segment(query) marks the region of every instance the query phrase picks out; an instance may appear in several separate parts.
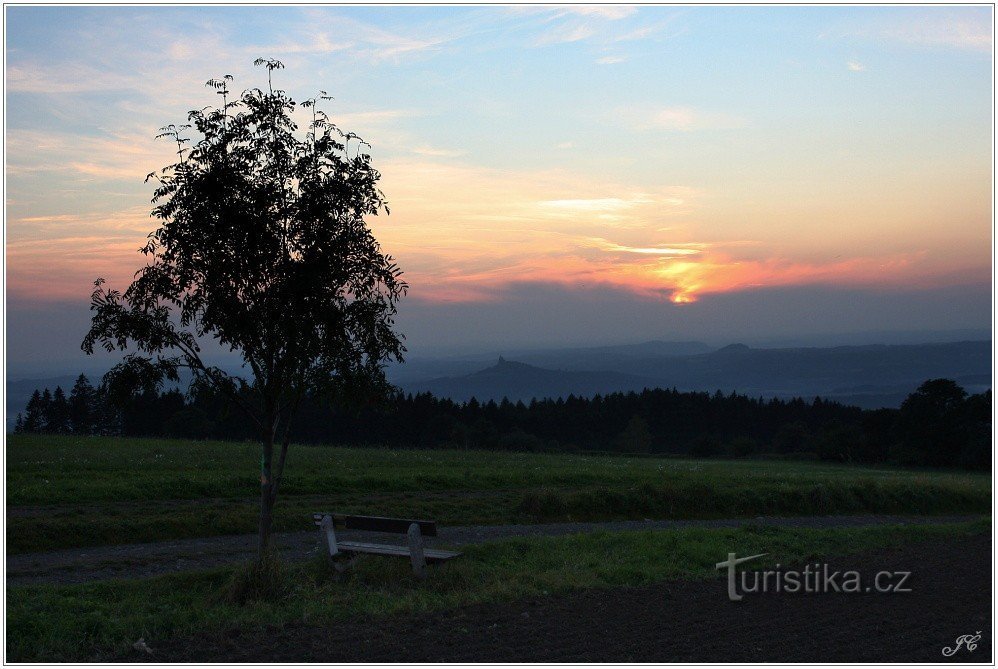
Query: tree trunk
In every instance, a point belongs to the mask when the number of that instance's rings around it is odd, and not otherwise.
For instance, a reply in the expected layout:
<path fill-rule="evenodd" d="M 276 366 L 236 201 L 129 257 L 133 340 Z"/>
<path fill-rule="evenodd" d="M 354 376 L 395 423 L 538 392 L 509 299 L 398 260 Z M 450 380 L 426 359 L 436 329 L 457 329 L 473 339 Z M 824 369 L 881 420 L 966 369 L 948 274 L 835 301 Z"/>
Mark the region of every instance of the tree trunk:
<path fill-rule="evenodd" d="M 274 500 L 272 490 L 274 483 L 272 472 L 272 464 L 274 441 L 274 428 L 271 420 L 265 429 L 261 462 L 261 501 L 259 525 L 259 545 L 258 560 L 262 563 L 268 553 L 270 546 L 272 519 Z"/>

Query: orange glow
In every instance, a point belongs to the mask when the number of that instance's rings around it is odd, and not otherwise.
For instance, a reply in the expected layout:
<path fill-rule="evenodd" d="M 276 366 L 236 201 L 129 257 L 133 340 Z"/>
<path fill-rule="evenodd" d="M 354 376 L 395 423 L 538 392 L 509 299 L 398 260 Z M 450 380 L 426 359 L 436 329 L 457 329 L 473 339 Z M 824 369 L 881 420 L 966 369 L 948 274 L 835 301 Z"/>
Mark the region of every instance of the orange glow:
<path fill-rule="evenodd" d="M 766 238 L 748 214 L 711 209 L 700 191 L 687 187 L 636 188 L 632 185 L 590 180 L 565 171 L 515 172 L 425 161 L 389 161 L 384 167 L 384 191 L 390 194 L 391 216 L 369 220 L 384 249 L 398 260 L 411 286 L 411 299 L 434 302 L 491 302 L 504 300 L 507 286 L 531 282 L 583 289 L 608 286 L 677 305 L 693 304 L 713 294 L 769 287 L 810 284 L 923 287 L 990 277 L 986 251 L 981 262 L 968 262 L 980 249 L 961 239 L 969 251 L 928 254 L 924 246 L 874 245 L 834 239 L 819 245 L 810 242 L 807 229 L 794 238 L 778 225 L 778 238 Z M 136 252 L 154 225 L 146 206 L 100 214 L 9 217 L 7 254 L 9 294 L 34 299 L 87 299 L 94 277 L 105 276 L 113 287 L 124 288 L 145 259 Z M 868 228 L 889 230 L 891 239 L 908 241 L 892 232 L 911 214 L 874 212 L 888 222 Z M 807 219 L 815 235 L 827 231 L 827 220 Z M 760 232 L 760 238 L 746 240 L 743 228 Z"/>

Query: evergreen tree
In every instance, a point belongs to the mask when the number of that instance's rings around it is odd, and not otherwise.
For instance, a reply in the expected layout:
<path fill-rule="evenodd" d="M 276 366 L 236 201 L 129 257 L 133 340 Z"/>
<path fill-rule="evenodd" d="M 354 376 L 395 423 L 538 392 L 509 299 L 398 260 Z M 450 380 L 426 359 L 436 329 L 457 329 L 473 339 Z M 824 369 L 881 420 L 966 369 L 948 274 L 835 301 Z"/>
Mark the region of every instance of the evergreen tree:
<path fill-rule="evenodd" d="M 40 405 L 40 410 L 42 419 L 40 432 L 50 433 L 50 431 L 52 404 L 52 395 L 49 389 L 45 388 L 41 396 Z"/>
<path fill-rule="evenodd" d="M 647 423 L 641 416 L 635 414 L 630 419 L 625 428 L 618 436 L 616 440 L 616 450 L 628 453 L 647 453 L 651 451 L 652 441 L 652 436 Z"/>
<path fill-rule="evenodd" d="M 42 399 L 40 391 L 36 389 L 29 400 L 26 407 L 26 415 L 23 427 L 23 431 L 29 433 L 38 433 L 42 431 L 45 425 L 44 420 L 45 420 L 42 407 Z"/>
<path fill-rule="evenodd" d="M 98 408 L 96 404 L 96 392 L 85 375 L 80 374 L 73 386 L 69 399 L 69 421 L 71 429 L 74 434 L 87 435 L 94 433 Z"/>
<path fill-rule="evenodd" d="M 49 408 L 47 431 L 54 434 L 66 434 L 70 433 L 69 406 L 65 394 L 61 387 L 57 386 L 52 396 Z"/>

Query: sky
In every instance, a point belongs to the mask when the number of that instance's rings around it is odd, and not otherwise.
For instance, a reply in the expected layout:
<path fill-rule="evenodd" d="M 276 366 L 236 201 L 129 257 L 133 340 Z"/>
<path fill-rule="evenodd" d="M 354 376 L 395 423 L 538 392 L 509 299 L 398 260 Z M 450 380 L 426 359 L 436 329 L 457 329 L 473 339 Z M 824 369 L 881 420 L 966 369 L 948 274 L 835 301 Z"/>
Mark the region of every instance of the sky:
<path fill-rule="evenodd" d="M 235 88 L 263 86 L 267 73 L 251 64 L 259 56 L 284 62 L 275 82 L 299 101 L 328 90 L 331 120 L 369 141 L 392 213 L 369 221 L 384 250 L 397 258 L 412 289 L 400 306 L 399 324 L 414 354 L 536 345 L 625 343 L 654 339 L 778 339 L 839 332 L 991 329 L 993 17 L 991 7 L 640 7 L 587 5 L 558 7 L 6 7 L 6 327 L 9 370 L 78 363 L 93 278 L 124 288 L 143 260 L 137 250 L 154 226 L 145 175 L 172 162 L 171 146 L 154 138 L 161 125 L 184 122 L 187 111 L 217 102 L 204 81 L 232 73 Z"/>

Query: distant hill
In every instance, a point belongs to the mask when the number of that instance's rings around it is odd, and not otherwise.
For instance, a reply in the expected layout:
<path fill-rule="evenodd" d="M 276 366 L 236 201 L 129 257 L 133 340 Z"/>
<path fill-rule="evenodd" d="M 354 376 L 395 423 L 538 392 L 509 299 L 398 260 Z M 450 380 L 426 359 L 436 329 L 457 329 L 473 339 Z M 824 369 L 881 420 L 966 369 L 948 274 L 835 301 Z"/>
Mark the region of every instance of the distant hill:
<path fill-rule="evenodd" d="M 866 408 L 897 407 L 920 383 L 930 378 L 953 378 L 972 394 L 989 389 L 991 384 L 991 341 L 982 340 L 925 344 L 838 346 L 834 347 L 756 348 L 737 343 L 716 350 L 700 342 L 653 341 L 630 345 L 558 349 L 535 349 L 518 353 L 516 362 L 502 358 L 498 364 L 488 365 L 494 358 L 483 354 L 445 358 L 414 359 L 389 369 L 390 380 L 407 392 L 429 391 L 440 397 L 464 400 L 474 396 L 480 399 L 564 397 L 568 395 L 586 396 L 654 387 L 713 392 L 717 390 L 767 397 L 819 396 Z M 45 378 L 7 381 L 8 430 L 35 388 L 62 386 L 68 395 L 77 373 Z M 95 373 L 90 380 L 96 384 L 101 376 Z"/>
<path fill-rule="evenodd" d="M 687 356 L 711 352 L 713 348 L 701 342 L 691 341 L 667 341 L 656 340 L 641 343 L 592 347 L 577 347 L 557 349 L 510 349 L 487 353 L 468 354 L 445 357 L 411 357 L 403 364 L 389 364 L 388 373 L 391 382 L 404 386 L 415 381 L 422 383 L 440 377 L 462 376 L 480 370 L 499 356 L 552 370 L 588 371 L 597 370 L 617 370 L 620 365 L 650 357 L 663 358 Z"/>
<path fill-rule="evenodd" d="M 622 363 L 653 358 L 668 358 L 685 357 L 709 353 L 713 348 L 701 342 L 691 341 L 650 341 L 636 344 L 578 348 L 527 351 L 514 354 L 518 360 L 534 365 L 556 369 L 575 370 L 615 369 Z"/>
<path fill-rule="evenodd" d="M 587 371 L 583 372 L 552 370 L 500 358 L 495 365 L 467 375 L 432 379 L 426 381 L 404 384 L 402 389 L 412 392 L 430 392 L 439 397 L 446 397 L 462 402 L 473 397 L 483 401 L 493 399 L 498 401 L 505 397 L 513 401 L 522 400 L 526 402 L 535 397 L 565 397 L 571 394 L 589 397 L 598 394 L 640 389 L 656 386 L 655 380 L 632 375 L 613 372 Z"/>
<path fill-rule="evenodd" d="M 713 392 L 717 390 L 767 397 L 820 396 L 866 407 L 896 406 L 923 381 L 930 378 L 952 378 L 961 383 L 970 392 L 981 392 L 991 386 L 991 341 L 969 341 L 940 344 L 845 346 L 825 348 L 796 348 L 764 349 L 735 344 L 714 351 L 689 355 L 666 354 L 656 341 L 632 347 L 607 347 L 538 353 L 529 357 L 530 364 L 501 360 L 499 364 L 477 372 L 402 382 L 400 387 L 411 392 L 428 390 L 439 396 L 462 401 L 473 396 L 482 399 L 522 399 L 582 395 L 656 387 Z"/>
<path fill-rule="evenodd" d="M 875 393 L 908 392 L 926 379 L 968 377 L 979 379 L 984 375 L 991 377 L 991 341 L 972 341 L 940 344 L 843 346 L 827 348 L 756 349 L 741 345 L 732 345 L 706 355 L 689 357 L 681 366 L 664 362 L 646 361 L 645 372 L 679 388 L 700 389 L 732 387 L 740 392 L 765 394 L 784 393 L 828 394 L 841 392 L 844 387 L 852 393 L 857 386 L 868 386 L 868 390 Z"/>

